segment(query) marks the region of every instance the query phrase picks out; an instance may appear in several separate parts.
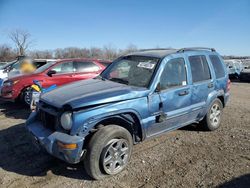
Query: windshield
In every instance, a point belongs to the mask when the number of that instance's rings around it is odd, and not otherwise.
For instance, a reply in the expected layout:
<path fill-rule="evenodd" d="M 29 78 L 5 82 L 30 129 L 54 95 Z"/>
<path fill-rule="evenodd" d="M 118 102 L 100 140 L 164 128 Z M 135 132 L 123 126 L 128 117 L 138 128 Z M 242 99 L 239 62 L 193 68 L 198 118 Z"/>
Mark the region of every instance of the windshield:
<path fill-rule="evenodd" d="M 102 78 L 112 81 L 124 84 L 129 85 L 140 87 L 148 87 L 149 83 L 151 79 L 157 64 L 160 60 L 157 58 L 152 57 L 136 56 L 126 56 L 116 61 L 104 71 L 101 75 Z"/>
<path fill-rule="evenodd" d="M 44 65 L 38 68 L 34 73 L 39 73 L 43 72 L 56 63 L 56 61 L 50 61 L 48 62 Z"/>
<path fill-rule="evenodd" d="M 6 68 L 12 64 L 18 61 L 16 59 L 15 61 L 9 62 L 2 66 L 1 65 L 1 69 L 5 69 Z"/>

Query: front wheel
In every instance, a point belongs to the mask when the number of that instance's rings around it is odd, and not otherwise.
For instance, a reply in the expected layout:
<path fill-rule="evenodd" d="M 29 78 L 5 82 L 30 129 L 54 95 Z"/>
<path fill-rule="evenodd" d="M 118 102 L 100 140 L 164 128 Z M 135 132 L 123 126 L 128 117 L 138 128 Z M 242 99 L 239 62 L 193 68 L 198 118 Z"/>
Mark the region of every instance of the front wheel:
<path fill-rule="evenodd" d="M 211 104 L 207 113 L 203 120 L 201 122 L 202 125 L 205 130 L 209 131 L 213 131 L 219 128 L 221 121 L 222 114 L 223 110 L 223 105 L 220 99 L 215 99 L 212 104 Z"/>
<path fill-rule="evenodd" d="M 122 171 L 127 165 L 130 159 L 132 151 L 133 144 L 132 137 L 128 130 L 122 127 L 115 125 L 109 125 L 103 127 L 96 132 L 92 137 L 89 142 L 87 148 L 87 152 L 86 156 L 84 160 L 84 166 L 86 171 L 92 178 L 97 179 L 101 179 L 111 175 L 115 175 Z"/>
<path fill-rule="evenodd" d="M 32 88 L 30 87 L 28 87 L 24 89 L 21 94 L 21 102 L 28 106 L 30 106 L 32 99 Z"/>

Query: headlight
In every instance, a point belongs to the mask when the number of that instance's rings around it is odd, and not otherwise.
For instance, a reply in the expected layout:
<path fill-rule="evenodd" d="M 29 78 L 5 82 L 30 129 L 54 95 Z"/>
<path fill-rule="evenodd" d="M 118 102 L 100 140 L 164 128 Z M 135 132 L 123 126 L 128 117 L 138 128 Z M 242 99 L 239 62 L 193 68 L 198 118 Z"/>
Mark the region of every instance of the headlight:
<path fill-rule="evenodd" d="M 9 80 L 8 80 L 4 82 L 3 85 L 4 86 L 12 86 L 13 85 L 13 81 Z"/>
<path fill-rule="evenodd" d="M 61 122 L 62 127 L 66 130 L 70 130 L 72 126 L 72 113 L 70 112 L 64 112 L 61 116 L 60 120 Z"/>

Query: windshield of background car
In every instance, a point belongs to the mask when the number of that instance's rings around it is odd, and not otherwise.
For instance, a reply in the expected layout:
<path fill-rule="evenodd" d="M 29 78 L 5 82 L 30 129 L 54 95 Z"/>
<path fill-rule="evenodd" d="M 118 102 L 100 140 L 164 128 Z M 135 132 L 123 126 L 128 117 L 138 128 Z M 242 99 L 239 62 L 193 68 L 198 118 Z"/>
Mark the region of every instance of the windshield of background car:
<path fill-rule="evenodd" d="M 56 63 L 56 61 L 50 61 L 48 62 L 44 65 L 38 68 L 34 73 L 39 73 L 43 72 Z"/>
<path fill-rule="evenodd" d="M 126 56 L 114 62 L 111 66 L 106 69 L 101 76 L 106 79 L 116 82 L 128 85 L 139 87 L 148 87 L 159 60 L 158 58 L 141 56 Z"/>
<path fill-rule="evenodd" d="M 16 59 L 15 61 L 9 62 L 5 64 L 5 65 L 1 67 L 1 69 L 5 69 L 14 63 L 18 61 Z"/>

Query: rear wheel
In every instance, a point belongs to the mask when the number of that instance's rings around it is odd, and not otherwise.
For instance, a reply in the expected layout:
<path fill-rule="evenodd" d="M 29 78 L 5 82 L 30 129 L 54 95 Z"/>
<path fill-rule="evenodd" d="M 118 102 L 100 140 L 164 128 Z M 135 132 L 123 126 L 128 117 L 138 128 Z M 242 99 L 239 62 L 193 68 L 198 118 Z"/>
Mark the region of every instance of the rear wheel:
<path fill-rule="evenodd" d="M 87 152 L 86 156 L 84 160 L 84 165 L 85 169 L 90 176 L 95 179 L 100 179 L 104 178 L 108 176 L 117 174 L 123 170 L 127 165 L 130 159 L 133 145 L 132 138 L 131 134 L 125 128 L 115 125 L 109 125 L 103 127 L 94 134 L 90 140 L 87 147 Z"/>
<path fill-rule="evenodd" d="M 207 113 L 203 120 L 201 121 L 201 125 L 202 123 L 204 129 L 208 131 L 212 131 L 218 129 L 220 125 L 221 121 L 221 118 L 223 110 L 223 105 L 220 99 L 215 99 L 212 104 L 211 104 Z"/>

